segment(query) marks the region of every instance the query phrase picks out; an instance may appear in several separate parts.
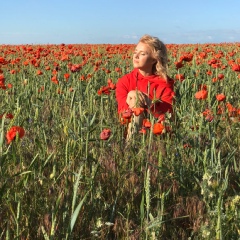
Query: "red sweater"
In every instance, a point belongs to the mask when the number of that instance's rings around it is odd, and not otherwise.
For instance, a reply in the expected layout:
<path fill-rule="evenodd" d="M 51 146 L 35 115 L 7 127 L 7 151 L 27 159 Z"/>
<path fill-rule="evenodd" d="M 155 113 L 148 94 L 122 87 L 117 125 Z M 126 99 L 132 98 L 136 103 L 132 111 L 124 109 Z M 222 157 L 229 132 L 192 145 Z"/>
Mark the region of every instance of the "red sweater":
<path fill-rule="evenodd" d="M 174 94 L 173 88 L 174 82 L 172 79 L 168 78 L 168 82 L 164 79 L 163 79 L 156 75 L 152 75 L 144 77 L 139 71 L 138 69 L 134 69 L 133 71 L 127 74 L 118 80 L 116 87 L 116 97 L 118 104 L 118 111 L 119 113 L 129 108 L 126 102 L 128 92 L 132 90 L 138 90 L 148 95 L 148 96 L 152 101 L 157 99 L 161 101 L 153 101 L 155 102 L 151 107 L 152 112 L 156 118 L 162 113 L 168 112 L 172 112 L 172 105 Z"/>

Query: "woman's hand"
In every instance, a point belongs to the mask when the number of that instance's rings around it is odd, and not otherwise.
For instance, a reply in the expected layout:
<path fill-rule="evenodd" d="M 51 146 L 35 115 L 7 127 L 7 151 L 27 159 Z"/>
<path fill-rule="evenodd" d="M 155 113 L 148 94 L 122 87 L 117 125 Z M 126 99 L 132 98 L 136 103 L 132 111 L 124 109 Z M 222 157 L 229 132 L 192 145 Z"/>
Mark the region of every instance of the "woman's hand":
<path fill-rule="evenodd" d="M 147 96 L 147 95 L 140 91 L 136 90 L 133 90 L 129 92 L 127 96 L 126 102 L 129 106 L 129 108 L 140 107 L 145 107 L 150 105 L 151 101 Z"/>

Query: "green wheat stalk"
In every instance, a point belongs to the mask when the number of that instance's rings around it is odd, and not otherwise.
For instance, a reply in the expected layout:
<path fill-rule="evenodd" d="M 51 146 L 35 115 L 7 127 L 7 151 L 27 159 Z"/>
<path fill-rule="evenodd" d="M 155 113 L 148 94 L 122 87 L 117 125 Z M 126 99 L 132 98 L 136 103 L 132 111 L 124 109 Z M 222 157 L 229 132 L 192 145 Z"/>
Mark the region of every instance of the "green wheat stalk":
<path fill-rule="evenodd" d="M 150 169 L 148 168 L 145 181 L 145 187 L 146 203 L 147 219 L 148 219 L 150 207 L 150 196 L 151 198 L 150 193 Z"/>

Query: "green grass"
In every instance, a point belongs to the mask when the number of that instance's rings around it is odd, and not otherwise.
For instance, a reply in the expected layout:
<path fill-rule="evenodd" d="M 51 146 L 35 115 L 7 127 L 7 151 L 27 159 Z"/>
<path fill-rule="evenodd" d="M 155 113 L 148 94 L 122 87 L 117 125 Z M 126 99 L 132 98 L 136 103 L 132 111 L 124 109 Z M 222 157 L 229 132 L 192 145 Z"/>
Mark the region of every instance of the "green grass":
<path fill-rule="evenodd" d="M 226 106 L 227 101 L 239 111 L 239 78 L 237 72 L 232 71 L 229 60 L 239 61 L 239 44 L 217 44 L 215 45 L 169 45 L 169 75 L 174 78 L 175 74 L 180 73 L 185 74 L 185 81 L 175 81 L 176 96 L 173 116 L 168 116 L 164 124 L 172 130 L 156 137 L 149 129 L 146 135 L 135 134 L 130 144 L 126 146 L 124 142 L 125 127 L 119 123 L 114 90 L 108 95 L 98 95 L 97 91 L 111 78 L 115 84 L 118 78 L 131 70 L 131 45 L 92 45 L 0 46 L 0 55 L 8 62 L 0 65 L 6 84 L 11 83 L 13 88 L 0 89 L 1 105 L 1 113 L 13 113 L 14 119 L 2 118 L 0 126 L 0 239 L 7 239 L 236 239 L 240 237 L 239 210 L 240 200 L 239 163 L 240 155 L 239 114 L 231 114 Z M 22 126 L 27 134 L 21 139 L 16 139 L 8 146 L 5 137 L 7 131 L 12 125 Z M 186 51 L 194 54 L 192 62 L 184 62 L 184 67 L 177 70 L 174 64 Z M 206 84 L 208 91 L 208 99 L 198 100 L 193 97 L 201 84 Z M 112 134 L 107 141 L 100 140 L 99 135 L 104 128 L 111 128 Z M 69 63 L 82 64 L 81 71 L 72 73 L 68 68 Z M 58 66 L 57 76 L 59 80 L 59 86 L 50 81 L 57 64 Z M 214 58 L 221 62 L 220 67 L 214 69 L 207 62 Z M 202 112 L 210 108 L 214 117 L 212 121 L 208 121 Z M 224 102 L 217 102 L 216 97 L 217 93 L 223 93 L 227 96 Z M 224 79 L 213 82 L 218 73 L 224 73 Z M 69 61 L 61 61 L 62 53 L 69 55 Z M 207 59 L 198 58 L 200 52 L 207 52 Z M 218 105 L 226 110 L 218 115 Z M 71 73 L 67 82 L 64 78 L 64 73 Z M 38 69 L 42 70 L 43 75 L 35 75 Z M 36 59 L 38 66 L 31 64 L 32 59 Z M 26 67 L 22 63 L 28 59 L 30 63 Z M 212 77 L 206 74 L 207 69 L 212 71 Z M 223 55 L 219 60 L 217 56 L 220 50 Z M 14 75 L 9 72 L 13 69 L 17 70 Z M 88 79 L 79 80 L 83 74 Z M 50 70 L 46 70 L 44 66 L 50 66 Z M 235 50 L 234 56 L 228 54 Z M 45 90 L 38 91 L 43 85 Z M 121 72 L 116 71 L 116 67 L 121 69 Z"/>

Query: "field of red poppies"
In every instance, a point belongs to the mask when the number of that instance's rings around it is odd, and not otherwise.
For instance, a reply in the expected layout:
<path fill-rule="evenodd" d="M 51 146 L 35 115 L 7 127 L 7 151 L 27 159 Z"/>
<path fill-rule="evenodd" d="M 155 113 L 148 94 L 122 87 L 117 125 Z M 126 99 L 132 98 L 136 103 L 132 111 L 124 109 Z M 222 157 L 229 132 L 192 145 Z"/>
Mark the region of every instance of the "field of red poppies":
<path fill-rule="evenodd" d="M 143 130 L 133 136 L 132 141 L 126 146 L 124 139 L 126 125 L 132 115 L 118 116 L 115 95 L 115 85 L 118 79 L 132 69 L 132 53 L 135 45 L 112 45 L 108 44 L 98 45 L 0 45 L 0 195 L 1 200 L 0 213 L 0 239 L 7 239 L 220 239 L 238 239 L 240 235 L 240 182 L 239 178 L 240 162 L 240 105 L 239 101 L 240 89 L 240 43 L 221 43 L 223 44 L 168 45 L 169 63 L 169 76 L 175 80 L 175 90 L 174 113 L 163 116 L 160 122 L 152 117 L 144 120 Z M 139 109 L 135 109 L 131 114 L 138 114 Z"/>

